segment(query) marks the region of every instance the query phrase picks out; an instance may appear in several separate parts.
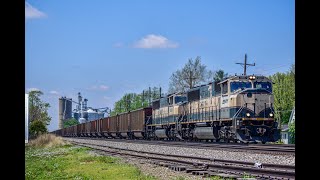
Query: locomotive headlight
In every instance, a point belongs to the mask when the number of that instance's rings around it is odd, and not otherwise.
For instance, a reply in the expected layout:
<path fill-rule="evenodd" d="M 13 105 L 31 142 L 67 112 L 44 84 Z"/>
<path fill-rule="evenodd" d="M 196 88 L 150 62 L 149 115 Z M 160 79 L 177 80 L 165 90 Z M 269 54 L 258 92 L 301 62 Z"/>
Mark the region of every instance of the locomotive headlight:
<path fill-rule="evenodd" d="M 249 76 L 250 81 L 251 80 L 255 80 L 257 78 L 254 76 Z"/>
<path fill-rule="evenodd" d="M 270 113 L 269 116 L 272 117 L 273 117 L 273 113 Z"/>
<path fill-rule="evenodd" d="M 246 113 L 246 116 L 249 117 L 250 117 L 250 113 Z"/>

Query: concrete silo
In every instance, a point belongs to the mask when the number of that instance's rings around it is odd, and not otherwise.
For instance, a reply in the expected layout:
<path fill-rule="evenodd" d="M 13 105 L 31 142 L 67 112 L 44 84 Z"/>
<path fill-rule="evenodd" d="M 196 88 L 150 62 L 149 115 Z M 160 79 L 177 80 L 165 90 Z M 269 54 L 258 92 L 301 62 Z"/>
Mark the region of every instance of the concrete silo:
<path fill-rule="evenodd" d="M 70 98 L 62 97 L 60 98 L 59 99 L 59 129 L 63 128 L 63 122 L 64 120 L 72 118 L 72 99 Z"/>

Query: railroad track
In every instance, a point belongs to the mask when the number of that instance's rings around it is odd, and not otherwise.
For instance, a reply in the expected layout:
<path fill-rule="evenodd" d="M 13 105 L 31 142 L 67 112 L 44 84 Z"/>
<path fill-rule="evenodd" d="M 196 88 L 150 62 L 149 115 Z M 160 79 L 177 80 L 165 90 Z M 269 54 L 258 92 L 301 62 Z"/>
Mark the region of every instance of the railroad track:
<path fill-rule="evenodd" d="M 295 179 L 295 166 L 288 165 L 270 164 L 257 164 L 250 162 L 228 160 L 216 159 L 205 158 L 201 157 L 187 156 L 167 154 L 148 152 L 118 148 L 113 147 L 105 145 L 101 145 L 86 143 L 81 143 L 73 141 L 69 139 L 70 142 L 77 145 L 88 147 L 113 155 L 128 156 L 136 158 L 142 158 L 150 160 L 153 160 L 154 164 L 165 166 L 173 170 L 179 171 L 183 171 L 197 175 L 207 176 L 220 176 L 233 179 L 242 177 L 245 174 L 253 176 L 259 179 Z"/>
<path fill-rule="evenodd" d="M 231 151 L 249 151 L 257 153 L 272 154 L 276 154 L 295 155 L 295 145 L 282 145 L 260 144 L 240 144 L 232 143 L 228 144 L 218 143 L 201 143 L 197 142 L 175 141 L 155 141 L 141 140 L 119 139 L 102 138 L 86 137 L 77 137 L 75 138 L 84 139 L 91 139 L 98 140 L 111 141 L 118 142 L 135 143 L 155 145 L 163 145 L 167 146 L 184 147 L 190 148 L 207 149 L 219 149 Z M 71 137 L 74 138 L 76 137 Z"/>

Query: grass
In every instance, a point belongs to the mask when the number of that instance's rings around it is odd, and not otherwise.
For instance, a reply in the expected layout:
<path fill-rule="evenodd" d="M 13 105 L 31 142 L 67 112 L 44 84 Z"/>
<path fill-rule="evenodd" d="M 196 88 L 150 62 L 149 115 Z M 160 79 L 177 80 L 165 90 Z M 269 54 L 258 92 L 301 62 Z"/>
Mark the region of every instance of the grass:
<path fill-rule="evenodd" d="M 100 156 L 89 154 L 90 148 L 77 147 L 63 141 L 61 138 L 51 134 L 44 134 L 33 140 L 29 141 L 25 148 L 25 160 L 26 164 L 25 171 L 25 179 L 29 180 L 46 179 L 62 179 L 85 180 L 98 180 L 102 179 L 119 180 L 152 180 L 156 179 L 155 177 L 143 175 L 138 168 L 132 165 L 125 164 L 121 164 L 117 158 L 106 156 Z M 209 178 L 213 180 L 218 180 L 225 179 L 217 176 Z M 183 180 L 186 178 L 179 176 L 173 180 Z M 243 178 L 247 178 L 254 177 L 247 174 L 244 174 Z"/>
<path fill-rule="evenodd" d="M 26 164 L 25 171 L 25 177 L 27 180 L 46 179 L 71 179 L 78 180 L 115 179 L 115 180 L 120 179 L 152 180 L 156 178 L 143 175 L 137 167 L 130 165 L 120 163 L 117 158 L 95 155 L 88 153 L 89 148 L 76 147 L 72 145 L 59 142 L 60 143 L 45 143 L 41 140 L 33 144 L 28 144 L 25 148 L 25 160 Z M 56 142 L 55 137 L 51 141 Z"/>
<path fill-rule="evenodd" d="M 243 178 L 255 178 L 255 177 L 249 174 L 245 173 L 244 172 Z"/>

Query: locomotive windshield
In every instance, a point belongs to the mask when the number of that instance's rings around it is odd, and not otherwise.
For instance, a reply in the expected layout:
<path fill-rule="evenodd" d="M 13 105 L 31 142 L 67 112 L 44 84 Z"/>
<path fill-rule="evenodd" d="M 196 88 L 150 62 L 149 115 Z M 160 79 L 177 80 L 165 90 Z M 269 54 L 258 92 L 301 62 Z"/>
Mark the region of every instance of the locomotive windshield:
<path fill-rule="evenodd" d="M 254 82 L 254 88 L 262 88 L 267 90 L 271 92 L 272 92 L 272 87 L 270 82 Z"/>
<path fill-rule="evenodd" d="M 251 82 L 231 82 L 230 85 L 231 88 L 231 92 L 233 92 L 237 90 L 242 89 L 251 88 L 252 86 Z"/>

